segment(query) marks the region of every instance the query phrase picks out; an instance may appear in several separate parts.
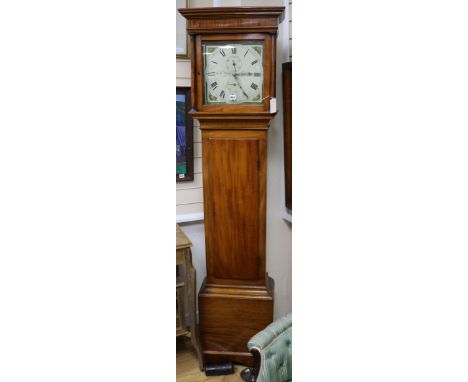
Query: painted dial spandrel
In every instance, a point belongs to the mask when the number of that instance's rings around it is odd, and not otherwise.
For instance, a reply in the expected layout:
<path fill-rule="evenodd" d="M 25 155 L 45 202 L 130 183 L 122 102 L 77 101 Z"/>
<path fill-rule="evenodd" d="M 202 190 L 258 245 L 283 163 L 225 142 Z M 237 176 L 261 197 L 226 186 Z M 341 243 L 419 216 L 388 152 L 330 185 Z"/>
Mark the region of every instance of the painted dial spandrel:
<path fill-rule="evenodd" d="M 263 44 L 259 42 L 257 43 L 207 43 L 203 45 L 204 71 L 204 100 L 205 104 L 263 104 Z"/>

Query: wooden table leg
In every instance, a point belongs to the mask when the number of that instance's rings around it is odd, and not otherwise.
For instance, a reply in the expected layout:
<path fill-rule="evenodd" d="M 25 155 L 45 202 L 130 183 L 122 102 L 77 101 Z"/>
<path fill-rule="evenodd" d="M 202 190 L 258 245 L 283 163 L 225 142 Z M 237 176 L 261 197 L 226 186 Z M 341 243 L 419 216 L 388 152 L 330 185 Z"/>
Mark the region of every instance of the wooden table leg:
<path fill-rule="evenodd" d="M 183 289 L 184 288 L 180 287 L 176 289 L 178 317 L 179 319 L 178 325 L 178 329 L 180 328 L 181 330 L 185 328 L 185 317 L 184 300 L 184 296 Z"/>

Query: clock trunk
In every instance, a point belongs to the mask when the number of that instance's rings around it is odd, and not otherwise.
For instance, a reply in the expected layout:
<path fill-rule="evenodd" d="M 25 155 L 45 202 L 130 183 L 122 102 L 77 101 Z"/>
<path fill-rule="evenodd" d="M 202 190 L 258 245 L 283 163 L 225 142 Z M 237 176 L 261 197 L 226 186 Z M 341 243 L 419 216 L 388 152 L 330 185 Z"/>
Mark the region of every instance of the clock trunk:
<path fill-rule="evenodd" d="M 264 223 L 265 205 L 266 163 L 264 159 L 267 147 L 267 131 L 202 130 L 204 169 L 205 230 L 210 233 L 206 240 L 207 272 L 209 283 L 235 284 L 241 282 L 256 285 L 264 281 L 265 273 L 265 227 Z"/>

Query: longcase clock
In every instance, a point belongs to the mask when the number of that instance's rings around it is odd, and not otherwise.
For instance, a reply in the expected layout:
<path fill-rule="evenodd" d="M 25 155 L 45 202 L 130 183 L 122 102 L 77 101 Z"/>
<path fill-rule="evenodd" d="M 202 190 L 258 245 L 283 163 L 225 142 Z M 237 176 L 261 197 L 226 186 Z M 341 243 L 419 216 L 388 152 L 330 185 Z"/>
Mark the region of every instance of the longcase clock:
<path fill-rule="evenodd" d="M 267 135 L 270 121 L 275 115 L 276 42 L 278 25 L 284 12 L 284 7 L 217 7 L 211 8 L 188 8 L 178 10 L 186 18 L 191 47 L 191 82 L 192 116 L 199 120 L 202 136 L 205 233 L 207 275 L 199 292 L 199 326 L 204 365 L 231 362 L 252 366 L 253 359 L 247 348 L 248 340 L 273 321 L 274 280 L 266 274 L 266 183 Z"/>

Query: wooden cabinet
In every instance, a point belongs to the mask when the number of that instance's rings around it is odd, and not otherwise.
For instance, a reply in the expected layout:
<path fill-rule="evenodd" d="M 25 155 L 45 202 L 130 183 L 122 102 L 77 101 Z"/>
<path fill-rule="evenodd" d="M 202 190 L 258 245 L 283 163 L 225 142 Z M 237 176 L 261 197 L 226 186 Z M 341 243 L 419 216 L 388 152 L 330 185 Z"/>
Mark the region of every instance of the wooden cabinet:
<path fill-rule="evenodd" d="M 200 336 L 205 364 L 232 362 L 253 366 L 253 358 L 247 347 L 247 341 L 273 321 L 274 281 L 265 273 L 267 135 L 270 122 L 276 112 L 271 110 L 270 99 L 275 96 L 277 26 L 284 11 L 284 7 L 224 7 L 220 8 L 189 8 L 179 10 L 186 19 L 191 41 L 192 63 L 192 116 L 199 120 L 202 133 L 205 234 L 207 275 L 199 293 Z"/>
<path fill-rule="evenodd" d="M 176 265 L 177 269 L 176 286 L 176 336 L 190 335 L 191 341 L 197 355 L 199 362 L 200 369 L 203 369 L 202 358 L 198 337 L 198 330 L 196 316 L 196 272 L 192 264 L 192 256 L 191 251 L 192 243 L 178 225 L 176 225 Z M 186 308 L 185 299 L 189 302 Z M 188 323 L 186 319 L 186 313 L 188 313 Z M 178 267 L 184 267 L 181 271 Z"/>

